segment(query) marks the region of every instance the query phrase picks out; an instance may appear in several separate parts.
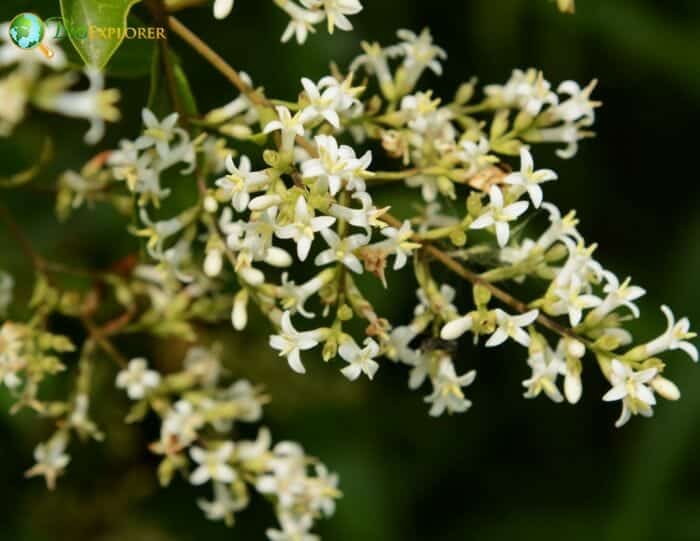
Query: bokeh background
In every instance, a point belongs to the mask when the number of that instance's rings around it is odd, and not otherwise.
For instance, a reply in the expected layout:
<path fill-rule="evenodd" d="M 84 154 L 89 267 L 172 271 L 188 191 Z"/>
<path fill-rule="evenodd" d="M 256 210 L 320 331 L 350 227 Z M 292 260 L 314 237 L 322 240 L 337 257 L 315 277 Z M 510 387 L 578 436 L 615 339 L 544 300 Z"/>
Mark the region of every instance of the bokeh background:
<path fill-rule="evenodd" d="M 273 398 L 265 420 L 279 439 L 295 439 L 341 474 L 343 495 L 335 518 L 320 525 L 323 538 L 332 541 L 397 540 L 681 541 L 700 540 L 700 370 L 682 355 L 668 355 L 668 374 L 683 390 L 681 402 L 660 404 L 652 420 L 633 419 L 622 431 L 612 428 L 619 408 L 600 402 L 605 386 L 593 367 L 584 374 L 584 398 L 577 407 L 521 399 L 521 381 L 528 373 L 519 347 L 463 352 L 462 366 L 477 367 L 480 376 L 468 392 L 475 405 L 467 415 L 430 419 L 420 393 L 408 391 L 404 368 L 387 364 L 373 382 L 347 383 L 334 367 L 309 358 L 307 377 L 296 376 L 265 347 L 267 327 L 258 319 L 244 336 L 227 329 L 206 329 L 206 337 L 224 342 L 227 367 L 236 375 L 266 384 Z M 506 81 L 513 67 L 540 67 L 550 81 L 601 79 L 595 95 L 605 103 L 597 118 L 598 138 L 584 142 L 574 161 L 560 161 L 550 149 L 538 149 L 538 164 L 559 170 L 561 181 L 548 185 L 548 198 L 580 213 L 582 234 L 600 243 L 598 257 L 621 276 L 630 275 L 650 292 L 640 303 L 647 317 L 633 328 L 639 337 L 652 337 L 666 324 L 657 306 L 666 303 L 700 323 L 700 223 L 697 148 L 700 105 L 700 3 L 695 0 L 579 0 L 575 17 L 562 15 L 547 0 L 366 0 L 364 12 L 353 19 L 356 32 L 313 36 L 305 47 L 278 44 L 286 19 L 269 1 L 239 0 L 230 19 L 215 23 L 208 8 L 184 11 L 180 16 L 233 64 L 249 72 L 274 96 L 294 98 L 301 76 L 321 77 L 332 59 L 345 66 L 358 51 L 361 38 L 391 43 L 396 29 L 429 27 L 449 53 L 444 77 L 424 80 L 448 99 L 458 84 L 476 74 L 483 83 Z M 49 435 L 51 427 L 29 414 L 7 415 L 7 393 L 0 389 L 0 540 L 6 541 L 173 541 L 258 539 L 274 519 L 264 503 L 256 499 L 233 531 L 206 521 L 193 501 L 210 495 L 180 481 L 162 491 L 155 480 L 156 459 L 144 449 L 156 436 L 157 426 L 125 427 L 121 422 L 127 403 L 112 387 L 114 369 L 106 362 L 97 373 L 102 396 L 93 415 L 107 433 L 108 445 L 93 443 L 74 447 L 73 462 L 55 493 L 48 493 L 40 481 L 23 479 L 34 444 Z M 44 255 L 81 265 L 105 268 L 139 246 L 124 231 L 124 219 L 105 207 L 79 212 L 59 229 L 52 213 L 53 197 L 47 190 L 1 192 L 3 203 L 11 207 Z M 50 133 L 58 142 L 55 159 L 33 184 L 49 188 L 63 169 L 76 168 L 95 151 L 82 146 L 83 124 L 36 113 L 9 139 L 0 140 L 0 174 L 10 174 L 35 161 L 42 135 Z M 173 44 L 188 74 L 202 110 L 225 103 L 236 96 L 223 79 L 175 40 Z M 148 93 L 148 78 L 114 78 L 111 83 L 123 89 L 123 122 L 110 128 L 100 148 L 112 148 L 120 138 L 136 136 L 140 110 Z M 405 321 L 414 304 L 415 283 L 393 276 L 390 294 L 376 290 L 379 309 L 396 321 Z M 32 275 L 6 230 L 0 225 L 0 266 L 18 275 L 17 299 L 27 299 Z M 162 367 L 177 367 L 185 345 L 173 342 L 125 344 L 134 353 L 147 352 Z M 2 0 L 0 19 L 7 20 L 24 9 L 47 17 L 58 13 L 57 1 Z M 388 191 L 381 195 L 400 207 L 404 200 Z"/>

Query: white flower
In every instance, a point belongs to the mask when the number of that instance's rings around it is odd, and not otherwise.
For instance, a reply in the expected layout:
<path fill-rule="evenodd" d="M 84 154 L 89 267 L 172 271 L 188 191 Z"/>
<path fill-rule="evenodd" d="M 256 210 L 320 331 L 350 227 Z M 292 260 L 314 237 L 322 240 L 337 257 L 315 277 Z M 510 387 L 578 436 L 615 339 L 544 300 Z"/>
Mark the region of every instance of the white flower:
<path fill-rule="evenodd" d="M 119 372 L 116 379 L 116 386 L 122 389 L 126 389 L 129 397 L 133 400 L 139 400 L 145 397 L 151 389 L 156 388 L 159 384 L 161 379 L 159 373 L 148 369 L 147 359 L 143 358 L 135 358 L 130 361 L 127 368 Z"/>
<path fill-rule="evenodd" d="M 632 414 L 641 414 L 648 417 L 653 414 L 652 406 L 656 403 L 654 393 L 647 385 L 657 374 L 657 368 L 651 368 L 636 372 L 627 365 L 614 358 L 611 363 L 610 380 L 612 387 L 603 397 L 603 401 L 612 401 L 623 400 L 622 414 L 614 426 L 619 427 L 625 424 Z"/>
<path fill-rule="evenodd" d="M 354 28 L 346 16 L 347 15 L 354 15 L 362 11 L 363 7 L 359 0 L 301 0 L 302 4 L 308 8 L 315 8 L 322 7 L 326 15 L 328 27 L 328 32 L 332 34 L 335 26 L 342 30 L 349 31 Z"/>
<path fill-rule="evenodd" d="M 411 241 L 413 234 L 410 221 L 405 220 L 400 228 L 388 227 L 383 228 L 381 232 L 388 240 L 376 244 L 376 246 L 384 248 L 394 253 L 396 257 L 393 268 L 394 270 L 398 270 L 402 268 L 406 265 L 409 255 L 416 249 L 420 248 L 421 244 Z"/>
<path fill-rule="evenodd" d="M 37 464 L 27 471 L 25 475 L 29 477 L 40 475 L 44 476 L 48 487 L 52 491 L 55 487 L 56 478 L 61 475 L 70 461 L 70 456 L 65 452 L 68 442 L 68 434 L 62 431 L 55 434 L 48 442 L 39 444 L 34 451 L 34 458 Z"/>
<path fill-rule="evenodd" d="M 225 521 L 227 525 L 233 525 L 233 517 L 234 513 L 246 507 L 247 503 L 247 498 L 234 499 L 232 493 L 231 489 L 228 485 L 221 483 L 213 483 L 214 497 L 212 501 L 200 499 L 196 502 L 209 521 Z"/>
<path fill-rule="evenodd" d="M 215 387 L 223 369 L 219 356 L 220 353 L 216 346 L 211 348 L 203 347 L 193 347 L 188 350 L 183 361 L 183 365 L 186 372 L 190 375 L 195 377 L 199 383 L 205 387 Z"/>
<path fill-rule="evenodd" d="M 398 360 L 409 365 L 413 365 L 415 359 L 420 353 L 410 347 L 410 342 L 417 336 L 417 332 L 409 326 L 400 326 L 393 328 L 390 334 L 390 342 L 391 346 L 387 356 L 393 360 Z"/>
<path fill-rule="evenodd" d="M 466 139 L 460 142 L 461 148 L 458 155 L 467 167 L 467 174 L 472 175 L 476 173 L 482 168 L 495 161 L 494 157 L 489 155 L 490 146 L 488 140 L 483 136 L 476 142 Z"/>
<path fill-rule="evenodd" d="M 325 229 L 320 232 L 330 248 L 318 254 L 314 261 L 317 266 L 322 266 L 334 262 L 340 262 L 355 273 L 359 274 L 363 274 L 363 266 L 359 259 L 353 252 L 368 243 L 368 239 L 365 235 L 359 234 L 352 235 L 340 239 L 336 233 L 329 229 Z"/>
<path fill-rule="evenodd" d="M 687 317 L 676 322 L 673 314 L 669 307 L 664 305 L 661 309 L 666 317 L 667 321 L 667 329 L 663 334 L 645 346 L 645 350 L 647 357 L 651 357 L 668 350 L 674 350 L 681 349 L 690 356 L 693 361 L 698 362 L 698 351 L 695 345 L 686 340 L 694 338 L 696 334 L 689 331 L 690 323 Z"/>
<path fill-rule="evenodd" d="M 486 211 L 469 225 L 471 229 L 481 229 L 495 225 L 497 240 L 500 247 L 504 247 L 507 243 L 510 235 L 510 229 L 509 222 L 515 220 L 526 211 L 529 205 L 527 201 L 518 201 L 510 205 L 504 207 L 503 193 L 496 185 L 490 187 L 490 204 Z"/>
<path fill-rule="evenodd" d="M 304 261 L 307 257 L 313 241 L 315 233 L 322 232 L 328 229 L 336 222 L 336 218 L 329 216 L 324 216 L 314 217 L 304 196 L 299 195 L 295 205 L 295 217 L 293 223 L 280 227 L 275 234 L 282 239 L 293 239 L 297 245 L 297 254 L 300 260 Z"/>
<path fill-rule="evenodd" d="M 340 190 L 343 180 L 347 180 L 348 188 L 356 183 L 359 187 L 359 191 L 364 191 L 364 184 L 360 176 L 365 173 L 371 162 L 373 156 L 369 151 L 358 159 L 354 150 L 346 145 L 339 145 L 334 137 L 325 135 L 317 135 L 315 139 L 320 157 L 305 161 L 301 167 L 303 178 L 317 178 L 329 188 L 331 195 L 335 195 Z"/>
<path fill-rule="evenodd" d="M 225 177 L 221 178 L 216 181 L 216 185 L 221 188 L 225 197 L 231 200 L 233 206 L 236 211 L 241 212 L 245 211 L 250 201 L 250 193 L 264 189 L 269 180 L 268 174 L 264 171 L 252 172 L 252 164 L 247 156 L 241 156 L 238 168 L 234 163 L 232 155 L 228 155 L 225 163 L 228 173 Z"/>
<path fill-rule="evenodd" d="M 560 403 L 564 399 L 556 384 L 556 379 L 561 372 L 564 362 L 546 345 L 543 347 L 537 347 L 537 351 L 533 352 L 529 357 L 527 362 L 532 371 L 531 377 L 523 381 L 522 384 L 527 389 L 524 395 L 527 399 L 536 397 L 543 391 L 553 402 Z"/>
<path fill-rule="evenodd" d="M 432 380 L 433 388 L 433 393 L 424 399 L 432 405 L 429 414 L 434 417 L 440 416 L 446 410 L 450 413 L 463 412 L 471 407 L 471 401 L 465 398 L 461 388 L 470 385 L 474 380 L 477 373 L 473 370 L 461 376 L 457 376 L 454 366 L 449 357 L 443 357 L 440 362 L 437 376 Z"/>
<path fill-rule="evenodd" d="M 380 365 L 374 359 L 379 355 L 379 346 L 373 339 L 367 338 L 364 342 L 365 347 L 361 349 L 352 338 L 341 344 L 338 350 L 339 355 L 350 364 L 346 367 L 340 371 L 350 380 L 354 382 L 363 372 L 371 381 Z"/>
<path fill-rule="evenodd" d="M 510 315 L 500 309 L 495 310 L 498 327 L 485 344 L 488 347 L 494 347 L 503 344 L 509 337 L 526 348 L 530 343 L 530 336 L 523 328 L 533 324 L 539 315 L 539 311 L 535 309 L 516 316 Z"/>
<path fill-rule="evenodd" d="M 554 290 L 554 295 L 557 300 L 550 308 L 550 312 L 557 315 L 567 313 L 572 327 L 577 326 L 581 321 L 584 309 L 593 308 L 600 305 L 603 301 L 595 295 L 585 293 L 585 289 L 584 284 L 577 275 L 573 275 L 568 286 L 559 287 Z"/>
<path fill-rule="evenodd" d="M 314 25 L 322 21 L 324 17 L 323 11 L 313 11 L 305 9 L 294 2 L 290 1 L 276 2 L 290 17 L 291 19 L 280 40 L 285 43 L 295 36 L 298 44 L 304 44 L 308 36 L 309 32 L 315 32 Z"/>
<path fill-rule="evenodd" d="M 22 381 L 18 374 L 25 368 L 26 362 L 22 355 L 22 351 L 26 334 L 24 327 L 7 321 L 0 328 L 0 381 L 10 389 L 13 389 L 21 385 Z"/>
<path fill-rule="evenodd" d="M 575 122 L 583 117 L 588 125 L 593 124 L 595 117 L 594 108 L 601 106 L 600 102 L 590 100 L 590 96 L 597 84 L 597 80 L 593 79 L 586 87 L 582 89 L 577 82 L 571 80 L 562 82 L 557 89 L 558 92 L 571 96 L 554 108 L 553 111 L 557 116 L 566 122 Z"/>
<path fill-rule="evenodd" d="M 337 110 L 339 103 L 337 90 L 332 87 L 327 88 L 323 91 L 308 78 L 302 78 L 301 82 L 304 88 L 310 104 L 302 110 L 301 117 L 304 122 L 312 121 L 319 117 L 323 118 L 331 124 L 336 129 L 340 128 L 340 119 Z"/>
<path fill-rule="evenodd" d="M 382 215 L 386 213 L 389 207 L 378 209 L 373 203 L 371 196 L 366 192 L 354 192 L 352 198 L 361 202 L 362 207 L 359 209 L 355 209 L 336 204 L 332 204 L 328 212 L 339 219 L 347 221 L 351 225 L 357 227 L 364 228 L 368 236 L 372 227 L 383 227 L 385 224 L 380 219 Z"/>
<path fill-rule="evenodd" d="M 505 85 L 487 85 L 484 89 L 487 96 L 494 100 L 500 105 L 519 108 L 532 116 L 537 116 L 545 104 L 554 105 L 558 103 L 558 96 L 552 91 L 550 83 L 544 79 L 542 73 L 534 69 L 529 69 L 525 71 L 515 69 L 512 73 L 511 77 Z"/>
<path fill-rule="evenodd" d="M 225 19 L 231 12 L 234 6 L 234 0 L 215 0 L 213 9 L 215 18 L 218 19 Z"/>
<path fill-rule="evenodd" d="M 59 113 L 69 117 L 89 119 L 91 126 L 85 137 L 86 144 L 96 144 L 104 135 L 104 121 L 117 122 L 121 114 L 115 105 L 120 97 L 120 92 L 116 89 L 104 89 L 104 76 L 100 71 L 88 68 L 84 71 L 90 84 L 88 89 L 83 91 L 64 91 L 56 94 L 50 83 L 46 83 L 48 89 L 44 94 L 40 85 L 35 103 L 43 109 Z M 66 84 L 70 86 L 74 81 L 73 74 L 66 74 Z"/>
<path fill-rule="evenodd" d="M 575 156 L 578 150 L 578 142 L 582 139 L 588 137 L 592 137 L 594 133 L 585 129 L 588 125 L 585 118 L 575 123 L 565 123 L 559 126 L 549 128 L 545 128 L 535 132 L 531 137 L 525 137 L 526 140 L 534 142 L 550 142 L 554 143 L 559 142 L 566 143 L 566 147 L 555 151 L 556 155 L 563 159 L 569 159 Z"/>
<path fill-rule="evenodd" d="M 297 136 L 304 136 L 305 132 L 304 127 L 304 121 L 301 113 L 299 112 L 292 116 L 288 108 L 283 106 L 277 106 L 276 109 L 278 116 L 278 120 L 271 121 L 264 127 L 264 133 L 267 134 L 277 131 L 281 131 L 281 148 L 283 152 L 291 152 L 294 148 L 294 143 Z"/>
<path fill-rule="evenodd" d="M 265 531 L 269 541 L 320 541 L 319 537 L 313 534 L 309 533 L 309 529 L 313 526 L 313 519 L 308 515 L 297 517 L 289 513 L 284 513 L 279 516 L 280 523 L 282 530 L 279 530 L 271 528 Z"/>
<path fill-rule="evenodd" d="M 194 485 L 201 485 L 211 480 L 223 483 L 232 483 L 237 477 L 236 471 L 228 464 L 232 457 L 234 452 L 234 444 L 231 442 L 225 442 L 213 451 L 207 451 L 199 447 L 194 447 L 190 449 L 190 454 L 193 460 L 200 465 L 191 473 L 190 482 Z"/>
<path fill-rule="evenodd" d="M 621 306 L 626 306 L 632 313 L 635 317 L 639 317 L 640 313 L 638 308 L 634 301 L 646 294 L 646 291 L 640 287 L 630 285 L 631 279 L 628 277 L 621 285 L 615 273 L 604 271 L 603 274 L 607 282 L 603 290 L 607 295 L 600 305 L 590 312 L 586 319 L 586 323 L 593 323 L 601 321 L 604 317 Z"/>
<path fill-rule="evenodd" d="M 174 404 L 173 408 L 168 411 L 163 420 L 161 428 L 161 443 L 164 447 L 166 451 L 179 449 L 187 446 L 197 439 L 198 432 L 203 426 L 205 421 L 202 415 L 196 411 L 192 403 L 186 400 L 180 400 Z"/>
<path fill-rule="evenodd" d="M 433 44 L 431 32 L 426 28 L 418 35 L 411 31 L 404 29 L 397 31 L 398 36 L 403 42 L 389 49 L 391 55 L 403 54 L 405 58 L 402 67 L 404 71 L 403 75 L 402 88 L 403 93 L 411 92 L 425 69 L 428 68 L 437 75 L 442 75 L 442 67 L 439 59 L 447 59 L 447 54 L 443 49 Z"/>
<path fill-rule="evenodd" d="M 144 135 L 138 138 L 136 142 L 137 147 L 142 149 L 154 146 L 159 156 L 164 160 L 170 153 L 170 142 L 175 138 L 178 131 L 177 126 L 179 115 L 176 113 L 172 113 L 161 121 L 148 109 L 144 108 L 142 111 L 142 118 L 145 128 Z"/>
<path fill-rule="evenodd" d="M 522 146 L 520 150 L 521 167 L 519 172 L 508 174 L 503 181 L 508 184 L 520 186 L 527 191 L 535 208 L 539 208 L 542 202 L 543 196 L 542 190 L 539 184 L 557 179 L 557 174 L 553 171 L 549 169 L 544 169 L 535 171 L 532 156 L 527 147 Z"/>
<path fill-rule="evenodd" d="M 258 435 L 255 441 L 242 440 L 236 446 L 236 459 L 244 463 L 254 463 L 263 459 L 269 451 L 271 443 L 271 435 L 269 430 L 263 427 L 259 430 Z"/>
<path fill-rule="evenodd" d="M 290 312 L 286 311 L 282 314 L 280 334 L 270 336 L 269 343 L 272 348 L 279 351 L 279 356 L 286 356 L 290 367 L 297 373 L 304 374 L 305 370 L 300 358 L 300 352 L 314 348 L 319 344 L 315 333 L 310 331 L 302 332 L 298 332 L 292 324 Z"/>

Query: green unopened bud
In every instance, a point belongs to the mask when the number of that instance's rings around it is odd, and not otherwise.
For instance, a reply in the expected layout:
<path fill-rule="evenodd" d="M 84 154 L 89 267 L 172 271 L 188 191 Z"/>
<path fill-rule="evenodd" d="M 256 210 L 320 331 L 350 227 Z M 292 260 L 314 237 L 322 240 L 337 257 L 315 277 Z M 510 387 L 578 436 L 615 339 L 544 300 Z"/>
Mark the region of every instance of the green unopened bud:
<path fill-rule="evenodd" d="M 263 153 L 263 159 L 266 164 L 271 167 L 276 169 L 280 163 L 280 156 L 278 152 L 274 150 L 270 149 L 266 149 Z"/>
<path fill-rule="evenodd" d="M 564 244 L 558 243 L 546 252 L 545 257 L 546 262 L 555 262 L 563 259 L 568 256 L 568 248 Z"/>
<path fill-rule="evenodd" d="M 335 337 L 331 337 L 325 342 L 322 353 L 322 357 L 325 362 L 329 361 L 337 356 L 338 343 Z"/>
<path fill-rule="evenodd" d="M 486 307 L 490 301 L 492 297 L 492 295 L 488 288 L 487 288 L 481 284 L 476 284 L 473 289 L 473 293 L 474 301 L 477 307 L 481 309 Z"/>
<path fill-rule="evenodd" d="M 452 181 L 446 176 L 443 175 L 438 177 L 437 181 L 438 189 L 440 193 L 451 199 L 455 199 L 456 195 L 454 185 Z"/>
<path fill-rule="evenodd" d="M 619 339 L 612 335 L 605 335 L 600 338 L 595 342 L 595 346 L 606 351 L 612 351 L 616 349 L 621 345 Z"/>
<path fill-rule="evenodd" d="M 338 310 L 337 314 L 339 319 L 342 321 L 348 321 L 353 318 L 354 313 L 351 307 L 347 304 L 343 304 Z"/>
<path fill-rule="evenodd" d="M 472 98 L 474 94 L 475 88 L 476 79 L 474 78 L 468 82 L 461 84 L 456 93 L 454 98 L 454 102 L 459 105 L 463 105 L 469 102 Z"/>
<path fill-rule="evenodd" d="M 465 231 L 461 229 L 454 229 L 450 234 L 450 239 L 453 244 L 458 247 L 462 247 L 462 246 L 466 245 L 467 239 L 467 235 Z"/>
<path fill-rule="evenodd" d="M 482 194 L 475 191 L 470 193 L 469 197 L 467 199 L 467 211 L 470 216 L 474 217 L 481 216 L 483 207 L 482 200 Z"/>

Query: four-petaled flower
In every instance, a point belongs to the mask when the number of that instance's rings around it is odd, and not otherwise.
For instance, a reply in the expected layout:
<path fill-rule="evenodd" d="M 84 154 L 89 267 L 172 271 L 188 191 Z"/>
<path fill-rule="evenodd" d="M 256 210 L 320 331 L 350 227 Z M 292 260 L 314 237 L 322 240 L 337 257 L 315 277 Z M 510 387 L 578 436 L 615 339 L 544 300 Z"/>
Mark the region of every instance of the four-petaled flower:
<path fill-rule="evenodd" d="M 161 379 L 159 373 L 153 370 L 149 370 L 146 358 L 134 358 L 129 363 L 127 368 L 119 372 L 116 379 L 116 386 L 122 389 L 126 389 L 129 398 L 133 400 L 139 400 L 145 397 L 149 391 L 155 388 L 159 385 Z"/>
<path fill-rule="evenodd" d="M 612 387 L 603 397 L 604 402 L 623 400 L 622 414 L 614 426 L 619 427 L 625 424 L 633 413 L 649 417 L 653 414 L 653 407 L 656 403 L 653 391 L 646 385 L 654 379 L 658 372 L 657 368 L 649 368 L 636 372 L 629 366 L 614 358 L 611 363 L 610 380 Z"/>
<path fill-rule="evenodd" d="M 496 186 L 492 186 L 489 191 L 490 203 L 485 212 L 470 224 L 470 229 L 483 229 L 494 225 L 499 246 L 503 247 L 507 244 L 510 234 L 510 227 L 508 223 L 516 219 L 526 211 L 529 205 L 527 201 L 518 201 L 504 207 L 504 203 L 503 192 Z"/>
<path fill-rule="evenodd" d="M 543 199 L 543 193 L 540 184 L 557 179 L 557 174 L 553 171 L 549 169 L 534 170 L 534 163 L 530 152 L 527 147 L 522 146 L 520 150 L 520 156 L 521 164 L 520 171 L 509 174 L 505 177 L 504 182 L 511 185 L 519 186 L 526 190 L 530 197 L 534 207 L 539 208 Z"/>
<path fill-rule="evenodd" d="M 269 343 L 272 348 L 280 352 L 278 356 L 286 356 L 290 367 L 296 372 L 302 374 L 306 372 L 300 358 L 300 352 L 312 349 L 319 344 L 315 333 L 310 331 L 300 332 L 295 329 L 291 321 L 291 314 L 286 310 L 281 317 L 281 334 L 270 336 Z"/>
<path fill-rule="evenodd" d="M 503 343 L 510 338 L 527 348 L 530 343 L 530 336 L 523 328 L 532 324 L 538 317 L 539 311 L 535 309 L 516 316 L 510 315 L 500 309 L 495 310 L 498 327 L 485 344 L 488 347 L 494 347 Z"/>
<path fill-rule="evenodd" d="M 190 454 L 193 460 L 200 465 L 191 473 L 190 482 L 195 485 L 200 485 L 205 483 L 210 480 L 225 483 L 232 483 L 237 477 L 236 472 L 229 463 L 235 450 L 233 442 L 225 442 L 216 449 L 212 451 L 208 451 L 199 447 L 191 447 Z"/>
<path fill-rule="evenodd" d="M 276 235 L 282 239 L 293 239 L 297 244 L 297 254 L 300 260 L 304 261 L 307 257 L 314 238 L 315 233 L 322 232 L 330 227 L 336 222 L 336 218 L 329 216 L 324 216 L 314 217 L 309 210 L 309 206 L 304 196 L 299 196 L 295 205 L 295 213 L 294 222 L 288 225 L 282 226 L 277 230 Z"/>
<path fill-rule="evenodd" d="M 350 380 L 354 381 L 364 372 L 371 381 L 380 365 L 374 360 L 379 355 L 379 346 L 373 339 L 367 338 L 364 342 L 365 347 L 361 349 L 352 338 L 339 346 L 338 354 L 350 364 L 340 371 Z"/>

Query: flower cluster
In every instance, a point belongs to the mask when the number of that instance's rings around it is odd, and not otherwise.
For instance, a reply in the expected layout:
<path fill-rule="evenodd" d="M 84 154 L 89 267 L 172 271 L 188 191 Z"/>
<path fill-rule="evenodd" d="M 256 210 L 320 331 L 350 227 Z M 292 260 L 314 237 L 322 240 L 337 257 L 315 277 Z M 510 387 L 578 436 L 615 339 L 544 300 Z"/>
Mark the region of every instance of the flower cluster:
<path fill-rule="evenodd" d="M 275 4 L 290 17 L 290 21 L 280 40 L 287 43 L 294 36 L 299 44 L 304 44 L 309 34 L 315 32 L 315 26 L 326 21 L 328 32 L 332 34 L 336 27 L 348 32 L 354 28 L 348 17 L 362 11 L 363 7 L 359 0 L 299 0 L 299 4 L 296 0 L 274 0 Z M 234 6 L 234 0 L 214 0 L 214 16 L 218 19 L 223 19 L 229 16 Z"/>
<path fill-rule="evenodd" d="M 150 446 L 154 453 L 164 456 L 159 468 L 160 483 L 168 485 L 179 470 L 193 486 L 210 484 L 213 495 L 212 500 L 200 499 L 197 503 L 208 519 L 233 525 L 235 514 L 248 507 L 252 490 L 272 501 L 280 524 L 277 529 L 268 530 L 268 539 L 292 539 L 296 536 L 311 536 L 310 531 L 317 518 L 332 515 L 338 497 L 337 476 L 328 472 L 324 465 L 306 455 L 299 444 L 292 442 L 272 443 L 270 432 L 261 427 L 255 440 L 231 440 L 229 435 L 236 424 L 259 422 L 267 398 L 260 389 L 243 380 L 226 384 L 222 378 L 223 370 L 217 348 L 194 347 L 187 352 L 182 371 L 161 376 L 149 368 L 145 358 L 132 359 L 126 368 L 117 375 L 116 385 L 126 390 L 129 398 L 136 401 L 128 418 L 130 422 L 142 419 L 152 409 L 161 419 L 160 438 Z"/>
<path fill-rule="evenodd" d="M 409 389 L 429 388 L 425 396 L 430 416 L 465 412 L 472 405 L 464 390 L 475 381 L 477 371 L 460 356 L 465 336 L 489 348 L 511 343 L 523 347 L 524 395 L 577 404 L 584 391 L 583 370 L 598 370 L 611 387 L 600 400 L 621 403 L 620 427 L 634 415 L 651 416 L 658 397 L 676 401 L 681 391 L 664 375 L 666 355 L 679 350 L 698 361 L 689 321 L 662 307 L 668 326 L 656 339 L 634 339 L 627 322 L 642 315 L 636 303 L 646 291 L 614 273 L 594 257 L 597 244 L 586 241 L 574 211 L 565 213 L 546 198 L 546 184 L 560 179 L 555 170 L 544 168 L 535 148 L 540 143 L 565 144 L 555 152 L 561 158 L 573 157 L 595 121 L 594 81 L 584 86 L 569 80 L 554 86 L 537 69 L 514 70 L 507 82 L 478 88 L 475 79 L 466 80 L 449 100 L 420 85 L 424 74 L 441 75 L 446 55 L 429 33 L 400 30 L 397 44 L 362 43 L 363 52 L 344 73 L 336 66 L 322 79 L 301 78 L 295 101 L 272 99 L 215 54 L 205 54 L 236 85 L 240 95 L 221 97 L 223 105 L 201 115 L 171 114 L 160 119 L 149 109 L 142 109 L 143 132 L 58 178 L 56 212 L 62 220 L 83 206 L 110 204 L 129 219 L 123 226 L 144 248 L 106 270 L 90 271 L 47 262 L 18 235 L 38 274 L 28 322 L 5 321 L 0 328 L 0 380 L 18 403 L 56 420 L 57 431 L 34 451 L 37 464 L 26 474 L 44 476 L 50 488 L 69 463 L 68 446 L 72 436 L 102 438 L 90 416 L 91 364 L 100 351 L 121 365 L 114 384 L 134 402 L 126 421 L 137 422 L 154 413 L 160 420 L 159 436 L 150 449 L 163 458 L 157 473 L 165 486 L 180 472 L 192 485 L 210 485 L 214 499 L 198 501 L 207 518 L 231 523 L 255 492 L 272 501 L 279 525 L 266 533 L 271 541 L 318 539 L 310 532 L 316 519 L 333 514 L 338 478 L 293 442 L 274 443 L 265 427 L 253 439 L 232 439 L 232 428 L 259 421 L 267 396 L 247 381 L 226 382 L 219 348 L 195 346 L 188 350 L 181 371 L 171 373 L 151 367 L 145 357 L 125 358 L 113 343 L 124 333 L 201 342 L 198 324 L 225 325 L 244 332 L 255 309 L 269 321 L 269 345 L 298 375 L 311 371 L 314 358 L 337 362 L 340 374 L 353 382 L 376 379 L 387 361 L 407 367 Z M 86 95 L 66 92 L 72 71 L 42 78 L 41 58 L 0 47 L 0 62 L 15 68 L 2 83 L 18 107 L 0 104 L 0 128 L 9 133 L 24 115 L 26 103 L 92 120 L 95 140 L 114 100 L 95 74 Z M 348 17 L 363 9 L 358 0 L 275 0 L 293 18 L 283 38 L 303 42 L 316 23 L 350 30 Z M 39 395 L 39 382 L 65 368 L 60 357 L 77 349 L 71 339 L 51 332 L 52 313 L 75 319 L 85 329 L 74 387 L 66 401 L 44 401 Z M 392 321 L 378 313 L 367 282 L 376 281 L 391 295 L 400 271 L 417 285 L 417 304 L 411 316 Z M 374 187 L 395 182 L 420 190 L 420 206 L 397 209 L 395 218 Z M 11 312 L 13 278 L 0 272 L 0 318 Z M 216 0 L 215 15 L 223 19 L 233 7 L 233 0 Z M 88 282 L 75 289 L 55 276 L 72 273 Z M 438 264 L 454 272 L 454 281 L 432 277 Z M 459 282 L 470 282 L 471 295 L 457 296 Z M 180 35 L 202 53 L 203 43 L 184 33 Z M 529 298 L 516 298 L 512 291 L 527 291 Z M 376 163 L 390 163 L 389 171 L 377 170 Z M 51 66 L 62 70 L 60 53 Z"/>

